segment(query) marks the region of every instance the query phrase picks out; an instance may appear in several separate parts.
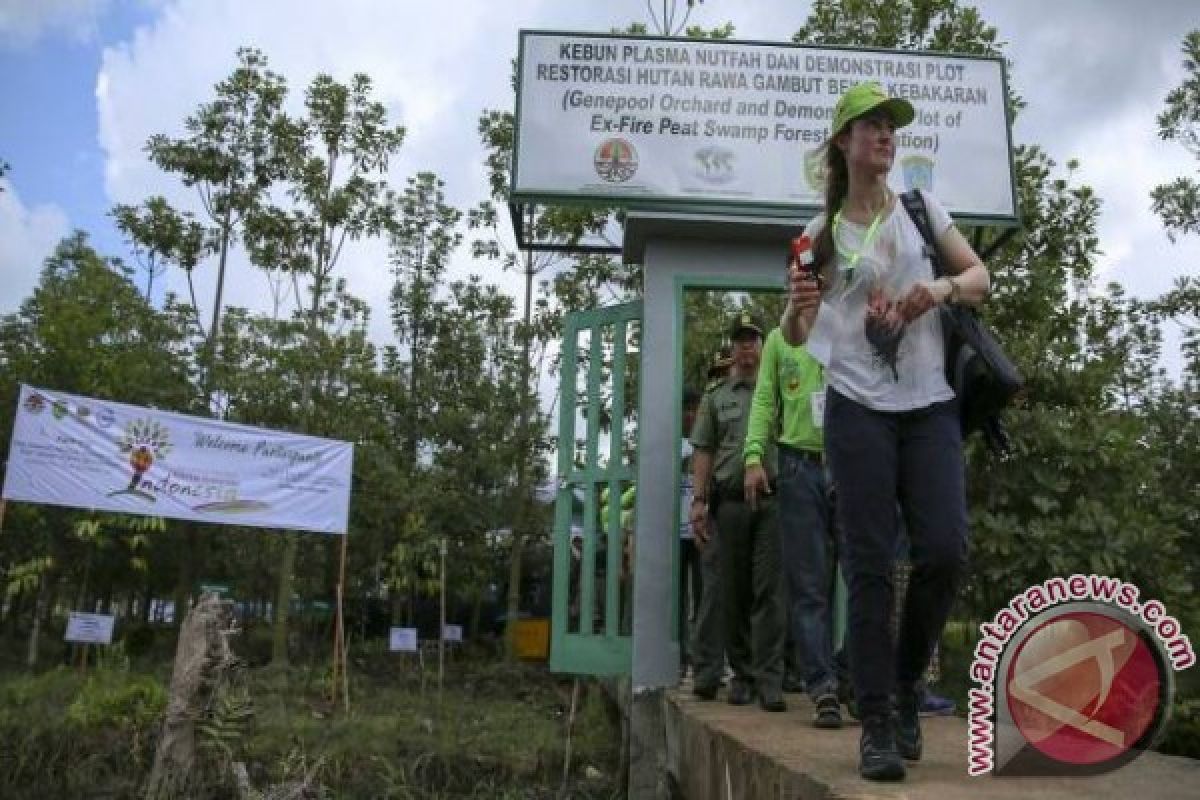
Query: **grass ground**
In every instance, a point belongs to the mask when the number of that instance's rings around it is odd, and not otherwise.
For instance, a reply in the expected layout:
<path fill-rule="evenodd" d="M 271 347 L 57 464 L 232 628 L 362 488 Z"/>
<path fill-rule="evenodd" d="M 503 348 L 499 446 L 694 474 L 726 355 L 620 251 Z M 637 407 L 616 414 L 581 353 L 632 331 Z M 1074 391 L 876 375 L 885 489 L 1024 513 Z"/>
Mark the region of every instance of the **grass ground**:
<path fill-rule="evenodd" d="M 606 798 L 612 796 L 617 764 L 617 736 L 597 686 L 583 693 L 574 729 L 572 767 L 565 794 L 560 794 L 571 683 L 549 675 L 543 667 L 461 657 L 450 662 L 444 687 L 439 694 L 433 676 L 382 652 L 352 656 L 350 713 L 330 702 L 324 666 L 294 667 L 284 674 L 249 669 L 244 680 L 251 715 L 205 733 L 206 746 L 224 747 L 247 766 L 252 783 L 259 787 L 312 775 L 329 798 Z M 169 675 L 165 664 L 130 665 L 127 659 L 112 657 L 85 672 L 63 666 L 33 676 L 16 671 L 0 675 L 0 798 L 135 798 L 151 766 Z M 228 796 L 214 786 L 212 797 Z"/>

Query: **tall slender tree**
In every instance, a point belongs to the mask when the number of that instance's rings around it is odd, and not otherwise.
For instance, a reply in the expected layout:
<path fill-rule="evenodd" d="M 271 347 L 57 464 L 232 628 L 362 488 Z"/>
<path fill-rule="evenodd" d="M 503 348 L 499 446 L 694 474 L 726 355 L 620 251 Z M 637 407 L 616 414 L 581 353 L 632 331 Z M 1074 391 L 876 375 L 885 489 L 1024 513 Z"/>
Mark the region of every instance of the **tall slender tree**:
<path fill-rule="evenodd" d="M 114 219 L 152 275 L 164 264 L 173 264 L 185 270 L 196 324 L 204 339 L 197 358 L 200 367 L 197 393 L 192 401 L 180 407 L 207 415 L 214 413 L 213 378 L 217 357 L 216 347 L 226 278 L 231 256 L 248 219 L 257 214 L 271 186 L 283 174 L 285 145 L 296 137 L 296 128 L 282 111 L 288 88 L 283 78 L 269 69 L 266 57 L 257 49 L 244 47 L 237 50 L 237 65 L 229 76 L 214 86 L 214 99 L 199 106 L 184 122 L 187 135 L 176 139 L 160 133 L 149 138 L 144 149 L 152 162 L 166 173 L 177 176 L 184 186 L 195 189 L 207 223 L 202 225 L 191 212 L 174 209 L 161 197 L 151 197 L 140 206 L 118 205 L 113 210 Z M 181 625 L 194 581 L 203 561 L 203 546 L 195 523 L 186 523 L 181 526 L 185 540 L 175 595 L 176 625 Z M 193 285 L 193 270 L 215 255 L 216 275 L 208 326 L 204 325 Z"/>
<path fill-rule="evenodd" d="M 287 135 L 279 137 L 278 160 L 283 164 L 279 178 L 288 199 L 288 205 L 262 203 L 246 220 L 245 241 L 253 264 L 265 270 L 285 272 L 293 282 L 298 319 L 304 322 L 304 334 L 315 347 L 330 319 L 327 312 L 340 287 L 335 273 L 346 243 L 381 235 L 387 230 L 391 217 L 386 178 L 389 161 L 402 145 L 405 128 L 389 124 L 385 107 L 372 97 L 372 81 L 364 74 L 355 74 L 348 83 L 341 83 L 326 75 L 318 75 L 305 91 L 304 116 L 286 125 Z M 274 627 L 272 662 L 279 667 L 287 663 L 287 625 L 298 542 L 295 534 L 289 534 L 281 561 Z M 297 425 L 314 434 L 323 433 L 313 407 L 314 389 L 319 375 L 304 373 L 301 380 Z"/>
<path fill-rule="evenodd" d="M 394 219 L 389 230 L 391 270 L 396 279 L 390 296 L 393 328 L 398 342 L 408 355 L 407 374 L 410 401 L 408 420 L 412 432 L 403 440 L 410 466 L 415 466 L 423 440 L 429 437 L 430 400 L 438 386 L 427 379 L 435 318 L 439 309 L 435 305 L 452 254 L 463 239 L 457 227 L 461 219 L 461 212 L 445 203 L 444 183 L 432 173 L 423 172 L 410 179 L 404 191 L 393 198 Z"/>

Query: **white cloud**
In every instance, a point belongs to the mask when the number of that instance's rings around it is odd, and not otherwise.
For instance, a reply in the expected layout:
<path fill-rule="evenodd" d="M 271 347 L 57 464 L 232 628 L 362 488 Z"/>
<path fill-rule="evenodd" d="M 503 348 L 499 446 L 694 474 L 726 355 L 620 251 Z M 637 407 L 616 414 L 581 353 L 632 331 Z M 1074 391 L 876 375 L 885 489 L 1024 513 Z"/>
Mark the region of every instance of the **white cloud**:
<path fill-rule="evenodd" d="M 26 47 L 33 44 L 42 36 L 57 32 L 62 32 L 79 41 L 88 41 L 96 35 L 97 22 L 108 4 L 108 0 L 5 0 L 0 6 L 0 45 Z"/>
<path fill-rule="evenodd" d="M 69 230 L 68 218 L 57 205 L 43 204 L 29 208 L 22 202 L 9 180 L 2 179 L 0 185 L 0 238 L 0 279 L 4 287 L 0 295 L 0 314 L 14 311 L 36 286 L 43 262 Z"/>

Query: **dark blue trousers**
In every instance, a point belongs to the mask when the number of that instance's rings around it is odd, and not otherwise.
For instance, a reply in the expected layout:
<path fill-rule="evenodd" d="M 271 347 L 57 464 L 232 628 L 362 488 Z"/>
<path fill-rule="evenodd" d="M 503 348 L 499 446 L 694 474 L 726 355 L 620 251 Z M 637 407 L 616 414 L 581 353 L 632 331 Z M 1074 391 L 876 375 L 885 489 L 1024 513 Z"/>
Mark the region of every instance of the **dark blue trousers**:
<path fill-rule="evenodd" d="M 968 537 L 963 453 L 956 400 L 906 412 L 877 412 L 830 389 L 827 397 L 825 423 L 826 452 L 836 488 L 837 513 L 842 535 L 843 568 L 848 584 L 848 637 L 850 669 L 861 715 L 887 713 L 895 690 L 913 688 L 924 672 L 945 623 L 966 564 Z M 893 642 L 890 625 L 893 597 L 892 579 L 898 535 L 896 503 L 899 502 L 910 537 L 913 570 L 897 641 Z"/>

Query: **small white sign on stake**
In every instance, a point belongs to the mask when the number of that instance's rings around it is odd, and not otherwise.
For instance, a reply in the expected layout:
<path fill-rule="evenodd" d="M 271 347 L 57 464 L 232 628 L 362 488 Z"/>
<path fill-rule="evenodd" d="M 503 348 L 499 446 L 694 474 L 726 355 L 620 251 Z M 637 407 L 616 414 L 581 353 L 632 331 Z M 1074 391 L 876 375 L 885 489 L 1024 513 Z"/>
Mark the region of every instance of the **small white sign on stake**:
<path fill-rule="evenodd" d="M 391 627 L 389 642 L 391 652 L 417 652 L 418 648 L 417 628 Z"/>
<path fill-rule="evenodd" d="M 100 644 L 111 644 L 115 620 L 113 615 L 80 612 L 70 612 L 64 640 L 70 642 Z"/>
<path fill-rule="evenodd" d="M 463 638 L 463 631 L 461 625 L 451 624 L 447 624 L 443 626 L 442 635 L 442 640 L 450 642 L 462 642 Z"/>

